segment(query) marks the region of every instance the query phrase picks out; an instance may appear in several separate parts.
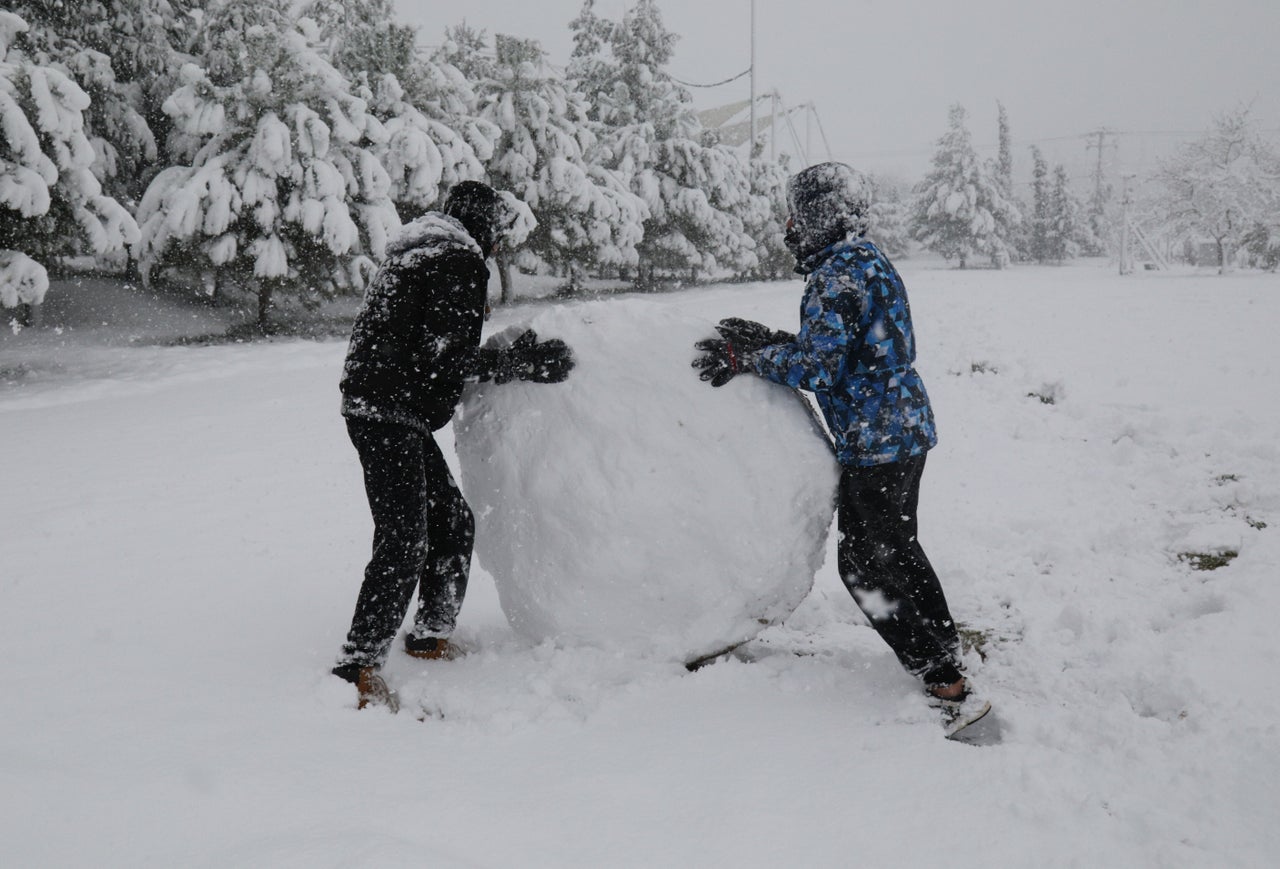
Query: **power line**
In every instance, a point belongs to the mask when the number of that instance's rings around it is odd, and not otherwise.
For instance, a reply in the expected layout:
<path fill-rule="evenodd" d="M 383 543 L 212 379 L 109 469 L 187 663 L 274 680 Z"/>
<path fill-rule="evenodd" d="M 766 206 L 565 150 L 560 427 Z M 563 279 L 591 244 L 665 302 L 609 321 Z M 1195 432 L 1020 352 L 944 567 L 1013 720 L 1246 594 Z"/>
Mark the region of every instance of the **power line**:
<path fill-rule="evenodd" d="M 674 76 L 669 76 L 672 80 L 687 87 L 704 88 L 712 88 L 721 86 L 735 81 L 747 75 L 751 72 L 751 67 L 738 74 L 724 80 L 710 84 L 697 84 L 685 81 Z"/>

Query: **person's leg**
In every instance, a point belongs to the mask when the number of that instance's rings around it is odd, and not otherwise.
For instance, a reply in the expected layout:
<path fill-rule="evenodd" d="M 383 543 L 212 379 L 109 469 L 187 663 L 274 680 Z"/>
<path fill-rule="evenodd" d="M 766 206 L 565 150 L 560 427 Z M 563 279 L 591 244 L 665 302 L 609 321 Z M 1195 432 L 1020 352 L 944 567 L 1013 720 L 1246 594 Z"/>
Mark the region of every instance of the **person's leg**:
<path fill-rule="evenodd" d="M 870 467 L 847 467 L 840 481 L 838 565 L 842 579 L 864 613 L 906 669 L 933 685 L 951 685 L 961 679 L 954 626 L 940 585 L 915 536 L 918 488 L 924 458 Z"/>
<path fill-rule="evenodd" d="M 425 475 L 427 491 L 427 521 L 428 551 L 419 580 L 419 602 L 412 634 L 419 639 L 431 637 L 446 638 L 452 634 L 466 592 L 474 539 L 474 518 L 434 439 L 427 439 L 425 453 Z"/>
<path fill-rule="evenodd" d="M 361 461 L 374 528 L 373 555 L 366 568 L 347 640 L 343 647 L 338 669 L 381 665 L 405 615 L 427 555 L 425 436 L 409 427 L 348 419 L 348 431 Z"/>
<path fill-rule="evenodd" d="M 958 658 L 960 654 L 960 639 L 940 581 L 919 541 L 917 513 L 920 487 L 927 454 L 905 460 L 902 464 L 904 472 L 901 500 L 901 514 L 903 523 L 900 530 L 903 544 L 901 563 L 907 577 L 909 593 L 927 624 L 942 645 Z"/>

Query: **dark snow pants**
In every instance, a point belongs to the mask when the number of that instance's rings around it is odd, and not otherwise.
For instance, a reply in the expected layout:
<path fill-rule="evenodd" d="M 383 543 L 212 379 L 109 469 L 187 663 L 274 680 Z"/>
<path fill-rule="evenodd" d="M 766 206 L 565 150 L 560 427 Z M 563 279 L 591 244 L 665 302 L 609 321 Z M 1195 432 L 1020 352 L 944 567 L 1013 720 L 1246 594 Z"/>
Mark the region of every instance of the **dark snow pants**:
<path fill-rule="evenodd" d="M 347 641 L 343 649 L 339 664 L 380 665 L 384 661 L 417 587 L 419 601 L 413 631 L 420 636 L 450 636 L 466 591 L 474 537 L 474 519 L 433 437 L 407 426 L 347 418 L 348 434 L 360 457 L 374 528 L 373 553 L 364 575 Z"/>
<path fill-rule="evenodd" d="M 902 461 L 867 467 L 845 467 L 840 481 L 838 515 L 838 568 L 843 581 L 870 622 L 908 671 L 922 678 L 928 684 L 949 684 L 961 678 L 958 635 L 939 581 L 917 539 L 917 506 L 925 454 Z"/>

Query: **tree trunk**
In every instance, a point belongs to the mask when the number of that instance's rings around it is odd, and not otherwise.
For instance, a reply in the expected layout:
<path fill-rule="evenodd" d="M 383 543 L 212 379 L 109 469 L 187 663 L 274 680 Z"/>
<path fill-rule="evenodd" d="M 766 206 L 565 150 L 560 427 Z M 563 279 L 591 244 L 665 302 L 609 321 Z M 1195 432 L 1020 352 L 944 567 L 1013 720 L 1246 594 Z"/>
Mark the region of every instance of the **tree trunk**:
<path fill-rule="evenodd" d="M 268 279 L 263 281 L 259 284 L 258 295 L 258 302 L 257 323 L 259 330 L 265 333 L 267 331 L 270 315 L 274 307 L 273 299 L 275 287 L 275 280 Z"/>
<path fill-rule="evenodd" d="M 20 306 L 17 319 L 21 326 L 28 328 L 40 328 L 43 324 L 43 312 L 41 303 L 28 303 Z"/>
<path fill-rule="evenodd" d="M 510 263 L 508 257 L 503 253 L 498 253 L 495 257 L 496 265 L 499 275 L 501 289 L 500 294 L 500 304 L 506 305 L 511 301 L 512 295 L 512 286 L 510 270 Z"/>

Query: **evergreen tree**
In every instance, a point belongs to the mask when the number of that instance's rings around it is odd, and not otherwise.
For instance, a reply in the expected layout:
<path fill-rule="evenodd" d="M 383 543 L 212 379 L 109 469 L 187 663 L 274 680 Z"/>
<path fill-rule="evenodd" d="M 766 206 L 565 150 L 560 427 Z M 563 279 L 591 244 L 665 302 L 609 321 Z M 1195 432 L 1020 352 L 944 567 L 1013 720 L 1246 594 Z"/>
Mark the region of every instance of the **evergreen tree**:
<path fill-rule="evenodd" d="M 537 42 L 501 36 L 497 37 L 495 76 L 488 84 L 483 116 L 503 132 L 488 169 L 493 185 L 513 193 L 530 207 L 538 224 L 528 241 L 528 250 L 569 278 L 569 291 L 576 291 L 583 271 L 590 265 L 634 266 L 638 261 L 637 245 L 643 237 L 644 204 L 614 176 L 589 160 L 596 148 L 596 140 L 587 123 L 585 102 L 547 63 Z"/>
<path fill-rule="evenodd" d="M 788 215 L 786 184 L 790 173 L 788 162 L 764 159 L 761 146 L 757 143 L 754 149 L 755 154 L 750 163 L 750 202 L 743 216 L 744 230 L 756 243 L 757 265 L 753 273 L 756 278 L 773 280 L 788 275 L 794 265 L 794 259 L 784 241 L 785 225 Z"/>
<path fill-rule="evenodd" d="M 1050 219 L 1050 193 L 1047 163 L 1038 147 L 1031 146 L 1033 161 L 1033 180 L 1032 184 L 1033 206 L 1033 214 L 1028 235 L 1028 255 L 1037 263 L 1044 264 L 1050 257 L 1047 238 Z"/>
<path fill-rule="evenodd" d="M 676 276 L 748 272 L 757 266 L 756 242 L 746 233 L 741 216 L 749 206 L 752 185 L 748 168 L 737 155 L 705 135 L 691 108 L 691 96 L 666 72 L 677 37 L 666 30 L 654 0 L 639 0 L 616 25 L 607 25 L 595 18 L 589 2 L 575 23 L 575 55 L 571 63 L 576 89 L 586 93 L 591 104 L 589 117 L 602 125 L 606 166 L 620 175 L 649 208 L 639 249 L 642 263 L 639 280 L 652 281 L 658 272 Z"/>
<path fill-rule="evenodd" d="M 1016 209 L 1004 196 L 990 173 L 976 156 L 966 124 L 966 113 L 962 106 L 954 105 L 950 112 L 950 129 L 938 142 L 932 169 L 916 189 L 912 212 L 912 236 L 947 259 L 956 259 L 962 269 L 975 253 L 986 253 L 996 267 L 1003 267 L 1009 258 L 1007 242 L 1001 233 L 1001 227 L 1008 224 Z"/>
<path fill-rule="evenodd" d="M 998 111 L 998 153 L 994 175 L 1002 193 L 1006 199 L 1012 200 L 1014 196 L 1013 185 L 1013 167 L 1012 142 L 1007 112 L 1003 104 L 997 101 Z"/>
<path fill-rule="evenodd" d="M 193 2 L 186 0 L 15 0 L 10 5 L 31 24 L 30 49 L 40 63 L 54 66 L 72 76 L 92 100 L 85 114 L 85 130 L 95 148 L 94 172 L 109 193 L 123 201 L 134 201 L 161 166 L 159 156 L 170 125 L 159 107 L 174 85 L 180 58 L 177 48 Z"/>
<path fill-rule="evenodd" d="M 415 47 L 416 31 L 391 20 L 394 10 L 389 0 L 316 0 L 304 8 L 304 14 L 318 23 L 326 58 L 353 83 L 353 92 L 367 103 L 371 113 L 386 127 L 386 141 L 377 144 L 377 152 L 392 181 L 391 195 L 401 219 L 409 220 L 426 211 L 440 207 L 447 190 L 461 180 L 482 180 L 485 176 L 484 162 L 490 158 L 501 131 L 494 125 L 478 117 L 476 92 L 459 70 L 438 59 L 421 57 Z"/>
<path fill-rule="evenodd" d="M 63 70 L 38 63 L 17 45 L 29 27 L 23 19 L 12 13 L 0 10 L 0 306 L 39 305 L 48 289 L 46 262 L 52 257 L 86 251 L 99 255 L 113 253 L 139 240 L 137 223 L 119 202 L 105 194 L 92 169 L 96 154 L 84 128 L 84 114 L 90 105 L 90 97 Z"/>
<path fill-rule="evenodd" d="M 869 238 L 888 254 L 894 258 L 906 255 L 910 248 L 909 208 L 900 185 L 884 177 L 872 177 L 874 197 L 869 208 Z"/>
<path fill-rule="evenodd" d="M 1068 188 L 1067 174 L 1064 166 L 1060 164 L 1055 167 L 1053 182 L 1049 191 L 1047 223 L 1045 234 L 1046 258 L 1051 261 L 1061 263 L 1079 253 L 1077 241 L 1079 215 L 1076 206 Z"/>
<path fill-rule="evenodd" d="M 469 82 L 481 82 L 493 78 L 496 73 L 495 60 L 488 52 L 489 37 L 485 31 L 473 28 L 463 23 L 446 29 L 446 41 L 439 50 L 438 59 L 459 70 Z"/>
<path fill-rule="evenodd" d="M 565 75 L 587 99 L 589 116 L 593 122 L 599 122 L 601 118 L 600 95 L 607 92 L 614 77 L 607 58 L 613 42 L 614 23 L 598 16 L 595 11 L 595 0 L 585 0 L 582 8 L 570 25 L 573 43 L 570 59 Z"/>
<path fill-rule="evenodd" d="M 182 84 L 164 104 L 185 138 L 190 161 L 163 171 L 150 185 L 141 205 L 143 279 L 168 266 L 199 270 L 211 294 L 225 278 L 257 295 L 259 324 L 265 326 L 276 298 L 285 293 L 310 304 L 345 289 L 360 289 L 373 270 L 372 257 L 382 257 L 388 232 L 400 223 L 389 195 L 390 181 L 378 158 L 378 147 L 386 140 L 386 131 L 349 90 L 348 81 L 319 54 L 310 42 L 291 17 L 289 0 L 223 0 L 208 13 L 195 39 L 198 61 L 182 68 Z"/>
<path fill-rule="evenodd" d="M 997 187 L 1008 207 L 995 213 L 997 220 L 997 232 L 1008 253 L 1003 257 L 1006 261 L 1009 254 L 1016 252 L 1023 233 L 1021 209 L 1018 205 L 1013 182 L 1013 168 L 1012 141 L 1007 111 L 1002 103 L 997 102 L 998 112 L 998 153 L 992 172 Z"/>

